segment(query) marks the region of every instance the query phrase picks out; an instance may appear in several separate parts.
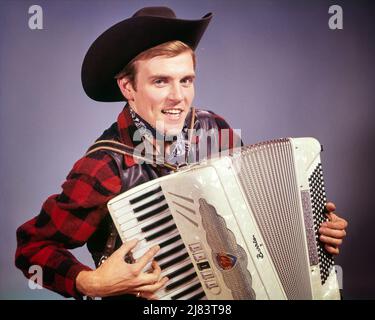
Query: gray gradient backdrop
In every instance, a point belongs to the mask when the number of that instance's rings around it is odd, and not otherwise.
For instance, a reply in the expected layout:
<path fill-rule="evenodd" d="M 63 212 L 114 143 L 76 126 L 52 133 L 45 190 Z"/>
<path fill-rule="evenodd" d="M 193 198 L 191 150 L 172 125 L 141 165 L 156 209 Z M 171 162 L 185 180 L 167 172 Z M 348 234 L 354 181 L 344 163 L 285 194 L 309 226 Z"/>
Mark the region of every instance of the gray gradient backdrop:
<path fill-rule="evenodd" d="M 374 158 L 375 50 L 374 4 L 367 1 L 275 1 L 268 0 L 244 1 L 235 0 L 165 1 L 8 1 L 0 0 L 0 192 L 1 212 L 0 235 L 0 299 L 61 299 L 58 295 L 45 290 L 30 290 L 26 280 L 18 269 L 14 268 L 15 231 L 20 224 L 38 214 L 43 201 L 51 194 L 60 192 L 60 186 L 69 170 L 94 139 L 115 120 L 122 107 L 122 103 L 96 103 L 85 96 L 80 81 L 80 68 L 83 57 L 92 41 L 105 29 L 147 5 L 167 5 L 173 7 L 179 17 L 197 19 L 210 11 L 214 12 L 214 17 L 198 49 L 198 75 L 195 105 L 210 109 L 225 117 L 233 127 L 241 129 L 246 144 L 277 137 L 294 136 L 313 136 L 319 139 L 326 149 L 322 155 L 328 198 L 336 202 L 338 211 L 349 221 L 348 235 L 337 262 L 344 269 L 344 296 L 349 299 L 375 298 L 374 259 L 374 197 L 373 186 Z M 328 9 L 331 4 L 340 4 L 344 11 L 344 29 L 333 31 L 328 28 Z M 44 30 L 29 30 L 28 25 L 28 7 L 38 3 L 44 10 Z M 83 261 L 92 266 L 91 260 L 84 247 L 74 251 Z"/>

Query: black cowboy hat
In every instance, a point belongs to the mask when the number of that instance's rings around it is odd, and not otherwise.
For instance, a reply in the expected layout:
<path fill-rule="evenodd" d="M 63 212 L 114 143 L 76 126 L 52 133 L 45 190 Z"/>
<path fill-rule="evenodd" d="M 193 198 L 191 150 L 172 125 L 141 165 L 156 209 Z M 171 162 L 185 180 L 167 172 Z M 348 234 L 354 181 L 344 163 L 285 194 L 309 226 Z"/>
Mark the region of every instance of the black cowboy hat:
<path fill-rule="evenodd" d="M 164 7 L 146 7 L 136 12 L 131 18 L 122 21 L 111 27 L 99 36 L 93 43 L 86 54 L 82 65 L 81 76 L 83 87 L 87 95 L 91 98 L 97 101 L 110 102 L 125 100 L 117 85 L 117 83 L 114 77 L 135 57 L 142 52 L 148 49 L 168 41 L 179 40 L 187 44 L 194 50 L 197 46 L 212 17 L 211 13 L 207 14 L 199 20 L 189 20 L 177 19 L 175 14 L 170 8 Z"/>

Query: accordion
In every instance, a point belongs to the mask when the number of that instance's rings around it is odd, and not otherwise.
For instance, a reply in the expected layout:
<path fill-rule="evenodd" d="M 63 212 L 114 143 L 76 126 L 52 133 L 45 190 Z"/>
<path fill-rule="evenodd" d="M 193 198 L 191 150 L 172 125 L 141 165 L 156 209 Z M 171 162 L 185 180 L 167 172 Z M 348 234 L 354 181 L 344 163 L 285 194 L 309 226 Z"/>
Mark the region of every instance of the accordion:
<path fill-rule="evenodd" d="M 318 239 L 318 230 L 321 223 L 326 220 L 325 211 L 326 198 L 320 156 L 321 144 L 315 138 L 284 138 L 242 147 L 229 154 L 185 167 L 176 172 L 140 185 L 113 198 L 108 204 L 109 211 L 122 240 L 126 241 L 136 238 L 140 240 L 132 255 L 136 259 L 143 255 L 151 246 L 158 244 L 161 248 L 155 258 L 162 270 L 162 276 L 166 276 L 171 280 L 155 294 L 162 300 L 190 299 L 225 300 L 260 299 L 340 299 L 340 292 L 333 259 Z"/>

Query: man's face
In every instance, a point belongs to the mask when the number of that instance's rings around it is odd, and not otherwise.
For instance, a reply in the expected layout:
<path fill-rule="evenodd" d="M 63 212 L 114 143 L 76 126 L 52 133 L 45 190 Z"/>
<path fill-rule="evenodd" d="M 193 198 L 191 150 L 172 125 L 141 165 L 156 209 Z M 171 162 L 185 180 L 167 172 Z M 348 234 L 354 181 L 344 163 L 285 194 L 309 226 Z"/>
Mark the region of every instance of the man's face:
<path fill-rule="evenodd" d="M 135 80 L 136 86 L 136 90 L 131 86 L 131 93 L 132 99 L 129 99 L 130 107 L 152 126 L 160 128 L 161 121 L 163 124 L 165 133 L 169 135 L 176 135 L 182 130 L 186 116 L 191 106 L 194 96 L 194 82 L 195 76 L 193 60 L 190 52 L 185 52 L 173 57 L 159 56 L 146 60 L 138 61 L 136 66 L 137 72 Z"/>

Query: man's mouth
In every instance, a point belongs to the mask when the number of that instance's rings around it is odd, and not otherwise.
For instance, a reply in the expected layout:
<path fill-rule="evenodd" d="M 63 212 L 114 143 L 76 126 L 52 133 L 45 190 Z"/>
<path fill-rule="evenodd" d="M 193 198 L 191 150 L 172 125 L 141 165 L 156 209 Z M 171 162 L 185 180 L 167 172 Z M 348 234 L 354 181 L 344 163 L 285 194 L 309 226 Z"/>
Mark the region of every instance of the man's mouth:
<path fill-rule="evenodd" d="M 172 108 L 168 109 L 163 109 L 161 112 L 163 113 L 164 117 L 165 120 L 169 122 L 178 122 L 181 120 L 183 113 L 184 110 L 181 108 Z"/>
<path fill-rule="evenodd" d="M 178 108 L 176 109 L 165 109 L 161 111 L 164 114 L 169 115 L 173 115 L 177 116 L 181 114 L 183 111 L 183 109 Z"/>

